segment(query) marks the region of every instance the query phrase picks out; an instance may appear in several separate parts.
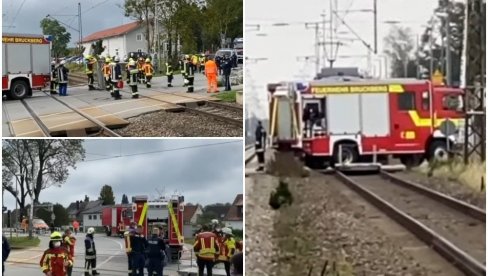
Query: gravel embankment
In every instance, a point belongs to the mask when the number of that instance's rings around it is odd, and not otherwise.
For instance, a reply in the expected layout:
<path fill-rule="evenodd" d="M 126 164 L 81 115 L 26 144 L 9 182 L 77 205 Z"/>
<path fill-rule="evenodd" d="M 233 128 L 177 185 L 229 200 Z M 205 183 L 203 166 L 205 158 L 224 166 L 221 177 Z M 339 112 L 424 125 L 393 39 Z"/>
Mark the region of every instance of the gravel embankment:
<path fill-rule="evenodd" d="M 394 174 L 404 179 L 420 184 L 429 188 L 463 201 L 486 210 L 486 194 L 475 191 L 473 189 L 462 184 L 457 181 L 450 180 L 445 178 L 433 177 L 429 177 L 426 175 L 419 172 L 413 171 L 407 171 L 403 172 L 399 172 Z"/>
<path fill-rule="evenodd" d="M 278 178 L 267 175 L 254 176 L 246 181 L 246 272 L 250 275 L 274 275 L 279 276 L 308 275 L 310 267 L 314 267 L 312 275 L 319 275 L 326 261 L 329 269 L 334 265 L 341 276 L 352 275 L 458 275 L 448 270 L 453 268 L 437 269 L 429 264 L 430 259 L 421 264 L 402 248 L 408 241 L 406 237 L 399 238 L 397 233 L 386 232 L 371 223 L 372 219 L 377 216 L 369 211 L 356 199 L 344 196 L 340 184 L 332 183 L 323 175 L 312 172 L 310 178 L 285 178 L 294 197 L 292 206 L 283 207 L 276 211 L 271 210 L 268 204 L 270 192 L 278 185 Z M 429 251 L 423 254 L 436 254 Z"/>
<path fill-rule="evenodd" d="M 131 137 L 242 137 L 243 129 L 233 125 L 213 118 L 208 116 L 197 114 L 187 111 L 174 113 L 170 112 L 160 111 L 139 116 L 127 119 L 131 123 L 126 127 L 114 131 L 124 136 Z"/>

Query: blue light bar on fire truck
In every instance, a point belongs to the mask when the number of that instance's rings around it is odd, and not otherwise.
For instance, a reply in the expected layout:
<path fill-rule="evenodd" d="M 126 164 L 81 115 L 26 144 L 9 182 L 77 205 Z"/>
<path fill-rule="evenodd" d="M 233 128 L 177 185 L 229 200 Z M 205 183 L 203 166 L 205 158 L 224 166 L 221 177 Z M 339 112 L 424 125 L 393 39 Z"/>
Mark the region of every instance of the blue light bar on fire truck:
<path fill-rule="evenodd" d="M 308 82 L 295 82 L 295 90 L 300 92 L 301 93 L 310 93 L 310 83 Z"/>

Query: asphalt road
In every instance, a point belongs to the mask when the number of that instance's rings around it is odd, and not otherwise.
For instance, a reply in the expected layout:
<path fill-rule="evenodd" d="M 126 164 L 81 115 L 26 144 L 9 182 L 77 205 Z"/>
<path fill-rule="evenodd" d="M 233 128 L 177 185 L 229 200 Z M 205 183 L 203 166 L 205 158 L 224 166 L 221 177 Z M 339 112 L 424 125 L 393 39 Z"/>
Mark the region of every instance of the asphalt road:
<path fill-rule="evenodd" d="M 95 237 L 95 243 L 97 251 L 97 271 L 105 276 L 120 275 L 127 275 L 127 259 L 124 248 L 124 242 L 122 238 L 114 237 L 108 237 L 96 234 Z M 38 236 L 41 240 L 40 246 L 36 248 L 17 250 L 12 250 L 6 264 L 6 271 L 5 275 L 10 276 L 37 276 L 42 275 L 39 264 L 41 258 L 43 253 L 48 247 L 49 235 Z M 179 275 L 177 271 L 182 269 L 195 268 L 195 258 L 191 256 L 191 250 L 190 246 L 184 246 L 186 247 L 180 264 L 170 264 L 164 268 L 164 275 L 172 276 Z M 84 244 L 85 234 L 82 233 L 75 236 L 77 240 L 75 247 L 75 255 L 73 276 L 84 276 Z M 222 275 L 220 269 L 218 269 L 216 275 Z M 147 274 L 147 270 L 144 272 Z"/>

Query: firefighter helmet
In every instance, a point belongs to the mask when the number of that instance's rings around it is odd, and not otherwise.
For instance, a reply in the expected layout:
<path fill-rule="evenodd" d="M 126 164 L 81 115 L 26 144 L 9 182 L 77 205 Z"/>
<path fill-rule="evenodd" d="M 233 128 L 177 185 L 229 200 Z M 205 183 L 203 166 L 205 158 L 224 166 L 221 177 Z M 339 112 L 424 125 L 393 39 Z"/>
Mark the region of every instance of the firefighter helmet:
<path fill-rule="evenodd" d="M 62 236 L 61 233 L 60 233 L 56 231 L 57 232 L 53 232 L 50 237 L 50 240 L 53 241 L 60 241 L 62 240 Z"/>
<path fill-rule="evenodd" d="M 66 62 L 67 61 L 63 60 L 60 62 L 60 65 L 64 65 Z"/>
<path fill-rule="evenodd" d="M 93 234 L 95 231 L 93 227 L 89 227 L 91 228 L 88 228 L 87 233 L 88 234 Z"/>
<path fill-rule="evenodd" d="M 222 233 L 226 234 L 227 235 L 233 235 L 232 232 L 232 230 L 230 228 L 226 227 L 224 228 L 222 228 Z"/>
<path fill-rule="evenodd" d="M 216 219 L 212 219 L 211 222 L 211 223 L 215 225 L 219 223 L 220 222 Z"/>
<path fill-rule="evenodd" d="M 133 60 L 130 60 L 129 62 L 129 66 L 135 66 L 136 64 L 137 63 Z"/>
<path fill-rule="evenodd" d="M 150 59 L 148 58 L 144 61 L 147 63 L 151 62 L 150 61 Z"/>
<path fill-rule="evenodd" d="M 105 60 L 105 63 L 110 63 L 111 61 L 111 59 L 107 57 Z"/>
<path fill-rule="evenodd" d="M 187 59 L 189 58 L 189 55 L 185 55 L 184 58 Z"/>
<path fill-rule="evenodd" d="M 117 55 L 114 59 L 115 62 L 119 62 L 120 60 L 118 56 Z"/>

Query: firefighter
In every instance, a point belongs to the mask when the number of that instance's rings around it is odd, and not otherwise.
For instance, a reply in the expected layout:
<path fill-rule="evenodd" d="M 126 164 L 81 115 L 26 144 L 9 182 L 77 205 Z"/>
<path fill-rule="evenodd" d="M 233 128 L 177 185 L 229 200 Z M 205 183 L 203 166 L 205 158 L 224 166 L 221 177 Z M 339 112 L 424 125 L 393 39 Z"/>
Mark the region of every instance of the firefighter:
<path fill-rule="evenodd" d="M 112 90 L 110 78 L 111 74 L 111 68 L 110 64 L 111 62 L 110 58 L 106 58 L 105 61 L 105 63 L 102 70 L 103 70 L 103 73 L 106 85 L 106 91 L 110 91 Z"/>
<path fill-rule="evenodd" d="M 243 252 L 238 252 L 231 258 L 231 262 L 233 267 L 233 275 L 236 276 L 240 276 L 244 275 L 243 272 Z"/>
<path fill-rule="evenodd" d="M 188 82 L 188 86 L 187 93 L 191 93 L 194 92 L 194 78 L 195 66 L 192 62 L 190 58 L 190 57 L 187 58 L 186 67 L 186 73 Z"/>
<path fill-rule="evenodd" d="M 217 259 L 219 263 L 220 262 L 224 263 L 224 265 L 227 276 L 230 276 L 230 259 L 235 253 L 236 248 L 234 239 L 232 236 L 232 231 L 230 228 L 224 227 L 221 231 L 219 238 L 219 247 L 220 249 L 219 254 Z"/>
<path fill-rule="evenodd" d="M 87 55 L 86 58 L 86 64 L 85 73 L 87 74 L 88 80 L 89 91 L 94 90 L 96 90 L 94 86 L 93 87 L 94 81 L 94 75 L 93 77 L 94 69 L 94 65 L 96 64 L 96 60 L 93 56 L 89 55 Z"/>
<path fill-rule="evenodd" d="M 214 233 L 210 232 L 210 227 L 206 225 L 202 225 L 202 232 L 197 235 L 195 239 L 194 248 L 195 253 L 197 258 L 197 263 L 199 272 L 198 276 L 203 276 L 205 267 L 207 271 L 206 275 L 211 276 L 213 267 L 215 263 L 215 258 L 219 253 L 219 247 L 217 243 L 218 238 Z"/>
<path fill-rule="evenodd" d="M 149 58 L 148 58 L 144 61 L 146 62 L 143 67 L 143 69 L 145 76 L 146 87 L 149 88 L 151 88 L 151 82 L 152 76 L 154 72 L 154 69 Z"/>
<path fill-rule="evenodd" d="M 184 81 L 184 86 L 183 84 L 184 88 L 187 84 L 186 73 L 186 63 L 184 58 L 182 58 L 179 60 L 179 64 L 180 72 L 182 76 Z"/>
<path fill-rule="evenodd" d="M 130 64 L 135 61 L 134 60 L 131 56 L 131 59 L 130 57 L 126 65 L 126 83 L 129 84 L 130 82 L 130 73 L 129 64 Z"/>
<path fill-rule="evenodd" d="M 147 269 L 148 271 L 148 275 L 150 276 L 154 275 L 161 276 L 163 275 L 163 262 L 165 258 L 165 254 L 166 246 L 164 242 L 160 237 L 160 230 L 156 226 L 153 230 L 151 238 L 148 241 L 148 251 L 147 249 L 148 265 Z"/>
<path fill-rule="evenodd" d="M 205 68 L 204 72 L 207 78 L 208 82 L 208 86 L 207 93 L 215 93 L 219 92 L 218 89 L 217 79 L 218 77 L 218 71 L 216 63 L 211 59 L 209 58 L 207 62 L 205 64 Z"/>
<path fill-rule="evenodd" d="M 133 271 L 132 270 L 132 261 L 133 263 L 132 256 L 132 252 L 131 241 L 132 237 L 135 233 L 136 230 L 135 227 L 136 226 L 134 222 L 133 221 L 130 225 L 128 230 L 124 232 L 125 248 L 128 259 L 128 276 L 132 276 Z"/>
<path fill-rule="evenodd" d="M 206 59 L 205 54 L 201 54 L 199 58 L 200 65 L 200 69 L 199 72 L 202 73 L 202 72 L 205 73 L 205 67 Z"/>
<path fill-rule="evenodd" d="M 194 65 L 195 71 L 195 72 L 199 72 L 200 70 L 200 66 L 199 57 L 196 55 L 192 55 L 191 60 L 192 64 Z"/>
<path fill-rule="evenodd" d="M 171 64 L 167 62 L 166 61 L 165 67 L 166 65 L 166 73 L 168 85 L 168 87 L 172 87 L 173 74 L 173 70 Z"/>
<path fill-rule="evenodd" d="M 132 276 L 144 276 L 145 257 L 145 253 L 147 246 L 148 248 L 148 243 L 146 239 L 142 233 L 143 231 L 143 226 L 138 224 L 137 229 L 135 234 L 131 236 L 131 241 L 130 241 L 132 249 Z"/>
<path fill-rule="evenodd" d="M 137 78 L 138 76 L 138 82 L 142 84 L 144 81 L 144 58 L 139 56 L 137 64 L 138 73 Z"/>
<path fill-rule="evenodd" d="M 56 92 L 57 78 L 57 65 L 55 59 L 53 59 L 53 60 L 51 63 L 51 72 L 50 89 L 50 93 L 53 94 L 59 94 Z"/>
<path fill-rule="evenodd" d="M 129 83 L 128 83 L 131 88 L 132 92 L 132 98 L 138 98 L 138 92 L 137 81 L 138 83 L 137 77 L 138 71 L 137 66 L 134 60 L 132 60 L 128 65 L 129 72 L 130 74 Z"/>
<path fill-rule="evenodd" d="M 262 171 L 264 170 L 265 158 L 266 136 L 266 131 L 262 125 L 261 121 L 258 121 L 258 125 L 255 131 L 255 151 L 258 158 L 258 166 L 257 171 Z"/>
<path fill-rule="evenodd" d="M 231 91 L 230 76 L 232 69 L 232 62 L 230 58 L 226 55 L 224 58 L 224 60 L 222 66 L 222 70 L 224 75 L 225 89 L 223 90 L 227 91 Z"/>
<path fill-rule="evenodd" d="M 72 266 L 72 261 L 67 250 L 62 244 L 62 237 L 61 233 L 57 232 L 53 232 L 50 237 L 49 248 L 43 254 L 40 261 L 40 265 L 43 273 L 47 276 L 66 276 L 68 267 Z"/>
<path fill-rule="evenodd" d="M 222 65 L 222 58 L 221 56 L 217 56 L 216 55 L 215 60 L 218 70 L 218 74 L 221 75 Z"/>
<path fill-rule="evenodd" d="M 112 87 L 111 95 L 117 100 L 121 99 L 121 96 L 119 90 L 119 84 L 118 84 L 122 79 L 122 71 L 121 67 L 119 63 L 119 57 L 115 57 L 113 61 L 111 62 L 110 67 L 111 74 L 110 78 L 111 82 L 111 89 Z"/>
<path fill-rule="evenodd" d="M 67 96 L 67 91 L 68 79 L 69 69 L 64 66 L 65 62 L 64 60 L 62 61 L 61 61 L 57 69 L 57 80 L 59 88 L 59 95 L 62 96 Z"/>
<path fill-rule="evenodd" d="M 96 270 L 96 249 L 94 239 L 94 233 L 95 231 L 93 227 L 89 227 L 91 228 L 88 228 L 87 233 L 85 240 L 85 261 L 84 272 L 85 276 L 89 276 L 90 274 L 90 269 L 92 270 L 92 274 L 90 275 L 100 275 Z"/>
<path fill-rule="evenodd" d="M 69 228 L 65 230 L 65 232 L 62 237 L 63 241 L 63 244 L 67 250 L 72 261 L 74 264 L 74 248 L 76 240 L 77 239 L 70 234 L 72 234 L 70 229 Z M 67 270 L 67 275 L 70 276 L 72 275 L 72 270 L 73 266 L 69 266 Z"/>

